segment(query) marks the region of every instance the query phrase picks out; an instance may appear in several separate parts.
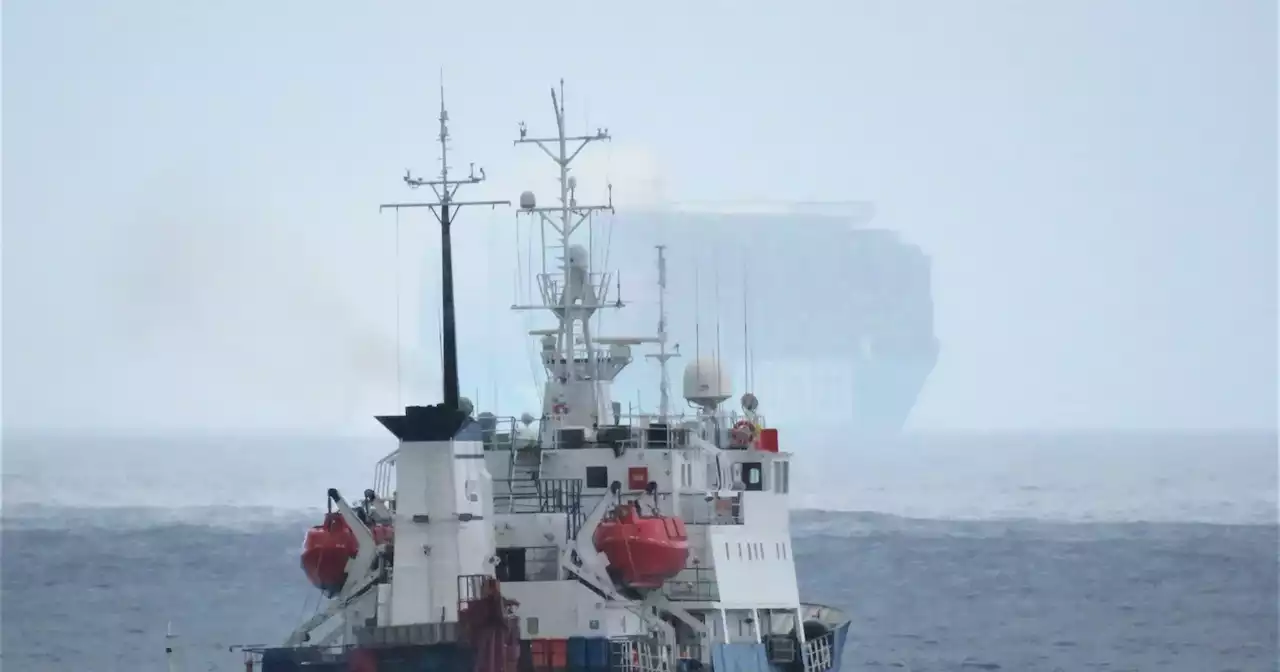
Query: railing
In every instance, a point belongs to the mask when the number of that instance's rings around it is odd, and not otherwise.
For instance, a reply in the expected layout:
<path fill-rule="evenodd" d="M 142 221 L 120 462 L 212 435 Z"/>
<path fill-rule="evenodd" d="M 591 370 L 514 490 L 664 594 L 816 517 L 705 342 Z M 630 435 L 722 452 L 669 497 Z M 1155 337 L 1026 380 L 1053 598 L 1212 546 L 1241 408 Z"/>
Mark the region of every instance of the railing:
<path fill-rule="evenodd" d="M 745 449 L 745 446 L 736 445 L 732 429 L 737 422 L 747 419 L 745 415 L 730 413 L 719 418 L 717 425 L 701 424 L 690 426 L 690 422 L 701 420 L 695 416 L 669 415 L 664 422 L 655 414 L 625 413 L 599 418 L 592 429 L 566 427 L 567 430 L 583 432 L 582 442 L 611 446 L 620 454 L 632 449 L 643 448 L 666 450 L 688 449 L 692 444 L 691 437 L 697 436 L 722 449 Z M 510 450 L 514 442 L 514 419 L 503 418 L 503 422 L 512 422 L 511 434 L 497 433 L 494 441 L 486 442 L 486 450 Z M 574 449 L 581 446 L 561 441 L 559 432 L 552 432 L 549 444 L 544 447 L 550 450 Z M 558 420 L 560 416 L 545 415 L 540 418 L 541 424 Z M 764 417 L 758 414 L 755 419 L 756 426 L 765 427 Z"/>
<path fill-rule="evenodd" d="M 709 501 L 707 495 L 681 492 L 675 512 L 689 525 L 740 525 L 744 523 L 742 493 L 737 493 L 730 497 L 712 497 Z M 670 511 L 670 492 L 658 494 L 659 508 L 664 511 Z"/>
<path fill-rule="evenodd" d="M 577 440 L 562 441 L 559 432 L 552 432 L 548 450 L 571 450 L 592 442 L 593 447 L 612 447 L 618 456 L 629 450 L 644 448 L 660 450 L 688 449 L 690 435 L 697 432 L 680 426 L 673 419 L 665 424 L 658 422 L 655 416 L 621 414 L 604 418 L 592 429 L 565 428 L 566 430 L 583 432 L 581 445 Z M 542 422 L 548 422 L 554 418 L 543 417 Z"/>
<path fill-rule="evenodd" d="M 483 413 L 474 420 L 481 426 L 481 437 L 484 450 L 512 450 L 516 443 L 518 435 L 516 429 L 517 418 L 511 417 L 487 415 Z M 399 452 L 398 448 L 378 461 L 375 466 L 374 483 L 373 489 L 381 499 L 390 500 L 395 492 L 395 465 Z"/>
<path fill-rule="evenodd" d="M 626 639 L 615 639 L 610 642 L 611 650 L 611 658 L 619 664 L 611 668 L 620 672 L 672 672 L 672 662 L 669 647 L 664 646 L 652 638 L 628 638 Z"/>
<path fill-rule="evenodd" d="M 699 601 L 712 602 L 719 601 L 718 585 L 714 568 L 706 567 L 687 568 L 674 578 L 665 582 L 664 591 L 669 599 L 676 601 Z"/>
<path fill-rule="evenodd" d="M 834 644 L 836 635 L 836 631 L 830 631 L 814 639 L 805 641 L 801 648 L 805 672 L 824 672 L 833 668 L 834 664 Z"/>
<path fill-rule="evenodd" d="M 507 504 L 510 512 L 517 513 L 559 513 L 580 514 L 582 510 L 582 496 L 583 480 L 576 478 L 533 479 L 498 479 L 494 481 L 495 485 L 501 484 L 505 485 L 505 492 L 500 491 L 495 494 L 495 510 L 500 502 Z M 527 493 L 512 489 L 512 485 L 531 485 L 533 486 Z"/>
<path fill-rule="evenodd" d="M 486 413 L 480 413 L 476 418 L 476 422 L 480 425 L 481 433 L 481 440 L 485 451 L 511 450 L 515 447 L 517 440 L 517 425 L 518 421 L 515 417 L 507 416 L 497 416 Z"/>
<path fill-rule="evenodd" d="M 375 465 L 374 486 L 375 495 L 387 502 L 393 498 L 395 487 L 395 463 L 399 452 L 398 448 L 384 457 Z"/>
<path fill-rule="evenodd" d="M 563 289 L 563 273 L 541 273 L 537 275 L 541 297 L 547 306 L 557 306 L 562 303 Z M 609 291 L 609 282 L 612 274 L 608 272 L 590 272 L 587 278 L 587 285 L 591 287 L 594 300 L 597 305 L 604 303 L 607 299 Z"/>

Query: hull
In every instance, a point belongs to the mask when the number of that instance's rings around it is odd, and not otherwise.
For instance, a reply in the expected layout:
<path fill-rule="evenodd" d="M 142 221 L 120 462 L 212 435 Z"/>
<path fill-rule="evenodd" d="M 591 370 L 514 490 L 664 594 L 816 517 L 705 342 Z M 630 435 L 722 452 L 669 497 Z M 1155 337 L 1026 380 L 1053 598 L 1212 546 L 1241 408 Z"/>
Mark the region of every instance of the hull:
<path fill-rule="evenodd" d="M 258 672 L 672 672 L 665 655 L 647 639 L 576 638 L 520 640 L 518 658 L 487 655 L 482 641 L 477 645 L 459 641 L 441 641 L 442 633 L 453 632 L 452 628 L 427 626 L 429 643 L 407 645 L 386 639 L 354 647 L 287 647 L 252 650 L 246 668 Z M 766 636 L 760 641 L 739 641 L 713 644 L 709 653 L 710 666 L 693 659 L 676 660 L 675 672 L 827 672 L 840 669 L 851 623 L 842 611 L 825 605 L 805 604 L 800 608 L 807 640 L 801 645 L 795 638 L 795 633 Z M 786 620 L 781 619 L 763 624 L 773 632 L 786 633 Z"/>
<path fill-rule="evenodd" d="M 936 342 L 920 346 L 917 350 L 906 352 L 862 354 L 855 357 L 852 364 L 852 413 L 855 428 L 859 433 L 873 435 L 892 435 L 901 431 L 908 420 L 922 390 L 937 361 L 938 347 Z"/>
<path fill-rule="evenodd" d="M 308 648 L 266 649 L 246 667 L 257 672 L 664 672 L 671 669 L 652 656 L 628 655 L 618 641 L 601 640 L 604 653 L 592 655 L 592 640 L 579 637 L 581 646 L 570 640 L 561 655 L 539 655 L 529 641 L 524 642 L 519 660 L 509 667 L 492 665 L 469 648 L 455 645 L 433 645 L 389 647 L 357 647 L 333 649 Z M 790 663 L 776 661 L 769 646 L 763 643 L 746 642 L 712 645 L 710 668 L 694 660 L 678 660 L 675 669 L 679 672 L 827 672 L 840 669 L 850 623 L 846 622 L 837 626 L 820 640 L 808 643 L 813 652 L 804 660 L 797 659 Z"/>

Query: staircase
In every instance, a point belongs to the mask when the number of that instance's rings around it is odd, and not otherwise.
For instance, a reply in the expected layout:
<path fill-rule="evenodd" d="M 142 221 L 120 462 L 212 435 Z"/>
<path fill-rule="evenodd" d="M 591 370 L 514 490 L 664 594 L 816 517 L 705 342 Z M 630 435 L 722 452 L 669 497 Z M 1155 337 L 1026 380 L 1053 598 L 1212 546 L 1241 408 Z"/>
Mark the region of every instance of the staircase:
<path fill-rule="evenodd" d="M 509 491 L 508 502 L 508 513 L 521 511 L 536 511 L 539 506 L 539 481 L 541 477 L 543 458 L 543 451 L 540 445 L 536 444 L 525 446 L 513 446 L 509 465 L 508 484 Z"/>

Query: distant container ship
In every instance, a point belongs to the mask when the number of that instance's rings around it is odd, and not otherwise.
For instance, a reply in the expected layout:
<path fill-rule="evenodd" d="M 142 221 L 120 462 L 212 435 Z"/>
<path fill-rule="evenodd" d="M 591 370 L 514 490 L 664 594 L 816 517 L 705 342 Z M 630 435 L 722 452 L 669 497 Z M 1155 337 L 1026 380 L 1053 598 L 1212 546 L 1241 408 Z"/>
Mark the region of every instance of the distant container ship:
<path fill-rule="evenodd" d="M 729 322 L 749 313 L 752 358 L 759 361 L 819 356 L 839 360 L 847 369 L 849 409 L 831 408 L 828 413 L 851 417 L 854 431 L 877 436 L 901 432 L 936 364 L 940 347 L 935 333 L 931 258 L 917 245 L 906 240 L 896 231 L 867 226 L 875 213 L 870 203 L 731 204 L 681 204 L 625 216 L 625 226 L 611 227 L 616 249 L 644 249 L 655 237 L 673 242 L 674 254 L 690 248 L 700 250 L 698 263 L 682 263 L 678 283 L 687 288 L 699 283 L 700 306 L 672 306 L 680 316 L 697 309 L 702 319 L 701 352 L 714 348 L 713 311 L 723 319 L 720 352 L 733 360 L 742 360 L 742 327 Z M 796 328 L 803 329 L 806 352 L 796 352 Z M 682 333 L 680 341 L 686 352 L 692 351 L 691 333 Z M 745 269 L 756 278 L 749 287 L 742 286 Z M 795 295 L 797 284 L 805 287 L 802 298 Z M 707 256 L 716 258 L 713 272 Z M 697 267 L 700 278 L 691 277 Z"/>

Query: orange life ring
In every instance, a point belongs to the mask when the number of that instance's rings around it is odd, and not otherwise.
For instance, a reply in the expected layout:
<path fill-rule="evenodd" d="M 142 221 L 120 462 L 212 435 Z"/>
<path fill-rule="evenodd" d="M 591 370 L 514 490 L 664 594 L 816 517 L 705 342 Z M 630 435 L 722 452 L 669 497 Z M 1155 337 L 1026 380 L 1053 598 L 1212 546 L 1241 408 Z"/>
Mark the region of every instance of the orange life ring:
<path fill-rule="evenodd" d="M 731 434 L 738 445 L 753 445 L 758 437 L 759 433 L 759 427 L 749 420 L 743 419 L 736 422 L 731 429 Z"/>

